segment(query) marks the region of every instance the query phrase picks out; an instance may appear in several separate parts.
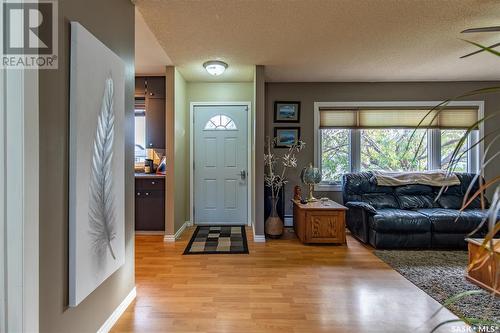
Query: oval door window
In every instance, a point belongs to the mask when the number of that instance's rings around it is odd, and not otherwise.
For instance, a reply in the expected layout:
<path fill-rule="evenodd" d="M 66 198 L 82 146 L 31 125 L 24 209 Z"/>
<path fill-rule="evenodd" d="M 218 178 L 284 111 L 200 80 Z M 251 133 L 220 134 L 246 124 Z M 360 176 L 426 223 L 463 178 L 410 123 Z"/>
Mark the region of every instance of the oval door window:
<path fill-rule="evenodd" d="M 209 121 L 205 124 L 204 129 L 205 130 L 237 130 L 237 127 L 234 121 L 229 117 L 225 115 L 219 114 L 218 114 L 209 119 Z"/>

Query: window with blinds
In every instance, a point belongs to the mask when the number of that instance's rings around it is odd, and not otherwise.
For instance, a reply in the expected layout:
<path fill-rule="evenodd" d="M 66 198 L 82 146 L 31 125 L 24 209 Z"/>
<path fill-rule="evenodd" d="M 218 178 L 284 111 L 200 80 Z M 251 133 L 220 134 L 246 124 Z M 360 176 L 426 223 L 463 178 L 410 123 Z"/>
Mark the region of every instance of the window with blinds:
<path fill-rule="evenodd" d="M 416 171 L 442 169 L 451 169 L 455 172 L 477 172 L 481 152 L 479 143 L 480 131 L 479 121 L 481 114 L 481 102 L 462 102 L 448 105 L 444 108 L 434 110 L 432 105 L 416 102 L 374 102 L 372 106 L 368 103 L 345 102 L 333 103 L 318 102 L 315 106 L 315 162 L 322 172 L 323 180 L 318 186 L 318 190 L 339 190 L 342 176 L 344 173 L 374 170 L 397 171 Z M 464 135 L 467 139 L 460 149 L 452 164 L 450 160 L 457 144 Z"/>
<path fill-rule="evenodd" d="M 378 109 L 374 108 L 350 109 L 328 108 L 319 108 L 319 124 L 320 128 L 343 128 L 358 129 L 381 128 L 414 128 L 418 126 L 422 128 L 464 129 L 472 127 L 477 127 L 478 117 L 478 108 L 447 108 L 438 110 L 397 108 L 393 109 Z"/>

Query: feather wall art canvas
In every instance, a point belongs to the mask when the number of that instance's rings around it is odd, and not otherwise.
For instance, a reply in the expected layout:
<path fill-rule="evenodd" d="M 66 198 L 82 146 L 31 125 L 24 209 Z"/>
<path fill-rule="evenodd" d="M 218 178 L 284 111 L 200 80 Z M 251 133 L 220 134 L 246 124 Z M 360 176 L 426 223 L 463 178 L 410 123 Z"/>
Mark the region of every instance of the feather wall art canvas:
<path fill-rule="evenodd" d="M 74 307 L 79 304 L 110 276 L 124 264 L 125 257 L 124 194 L 124 118 L 125 96 L 125 66 L 123 61 L 105 45 L 77 22 L 71 22 L 70 107 L 70 121 L 69 220 L 69 306 Z"/>

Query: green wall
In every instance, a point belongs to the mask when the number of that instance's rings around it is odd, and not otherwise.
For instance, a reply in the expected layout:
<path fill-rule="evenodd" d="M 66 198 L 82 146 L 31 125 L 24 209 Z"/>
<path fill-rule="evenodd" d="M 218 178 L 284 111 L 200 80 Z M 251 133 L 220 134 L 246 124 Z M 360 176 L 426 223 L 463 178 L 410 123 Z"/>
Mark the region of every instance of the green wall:
<path fill-rule="evenodd" d="M 190 102 L 211 102 L 218 101 L 222 102 L 235 101 L 249 101 L 253 102 L 254 87 L 252 82 L 232 83 L 217 83 L 195 82 L 187 82 L 187 92 L 188 108 Z"/>
<path fill-rule="evenodd" d="M 233 101 L 244 102 L 252 102 L 252 110 L 254 107 L 254 82 L 223 83 L 201 82 L 187 82 L 186 87 L 186 104 L 184 110 L 187 117 L 189 120 L 190 106 L 191 102 L 229 102 Z M 191 220 L 189 208 L 190 195 L 189 190 L 190 183 L 189 178 L 189 168 L 187 166 L 186 171 L 187 173 L 186 180 L 186 196 L 187 200 L 186 213 L 187 220 Z M 187 165 L 189 164 L 190 147 L 189 146 L 189 129 L 188 122 L 186 122 L 186 147 L 185 145 L 187 160 Z M 176 178 L 178 174 L 176 170 Z"/>
<path fill-rule="evenodd" d="M 189 123 L 189 113 L 185 111 L 187 107 L 186 98 L 186 92 L 187 84 L 180 72 L 175 68 L 174 106 L 175 132 L 175 139 L 174 143 L 175 149 L 175 159 L 174 164 L 175 182 L 174 213 L 175 217 L 174 222 L 174 232 L 177 232 L 187 220 L 189 220 L 187 212 L 189 208 L 189 147 L 189 135 L 188 131 Z"/>

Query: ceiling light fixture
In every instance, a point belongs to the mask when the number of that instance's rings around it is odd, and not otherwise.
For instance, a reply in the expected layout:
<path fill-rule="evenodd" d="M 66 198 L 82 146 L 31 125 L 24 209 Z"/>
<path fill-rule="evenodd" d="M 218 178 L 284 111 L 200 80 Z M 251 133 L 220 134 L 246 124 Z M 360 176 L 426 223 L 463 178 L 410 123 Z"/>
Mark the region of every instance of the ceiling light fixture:
<path fill-rule="evenodd" d="M 209 74 L 210 74 L 214 76 L 218 76 L 224 73 L 224 72 L 228 66 L 228 64 L 222 61 L 215 60 L 211 60 L 204 63 L 203 66 Z"/>

